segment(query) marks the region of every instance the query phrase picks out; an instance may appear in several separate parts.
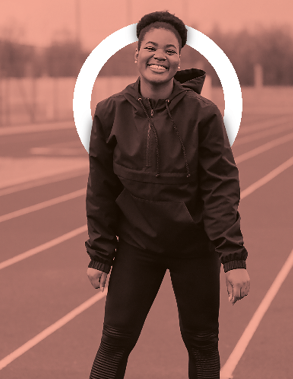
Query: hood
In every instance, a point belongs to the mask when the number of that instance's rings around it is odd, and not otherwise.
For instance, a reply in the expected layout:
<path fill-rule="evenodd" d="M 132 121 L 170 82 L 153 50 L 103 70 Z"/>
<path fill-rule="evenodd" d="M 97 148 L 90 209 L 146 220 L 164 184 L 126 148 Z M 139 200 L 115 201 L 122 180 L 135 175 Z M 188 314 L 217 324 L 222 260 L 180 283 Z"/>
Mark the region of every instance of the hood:
<path fill-rule="evenodd" d="M 187 91 L 192 91 L 200 94 L 203 86 L 206 75 L 205 71 L 200 69 L 192 68 L 189 69 L 178 71 L 174 77 L 174 85 L 173 90 L 171 94 L 168 99 L 169 101 L 169 106 L 171 110 L 185 95 Z M 141 106 L 138 100 L 140 98 L 142 98 L 145 104 L 146 99 L 141 96 L 140 91 L 140 78 L 138 78 L 136 82 L 129 85 L 121 92 L 127 100 L 132 104 L 138 113 L 143 113 Z M 156 101 L 150 99 L 152 103 L 156 109 L 165 108 L 166 99 L 160 99 Z"/>
<path fill-rule="evenodd" d="M 193 69 L 188 69 L 180 71 L 177 72 L 174 78 L 176 80 L 186 89 L 189 89 L 199 94 L 200 94 L 203 86 L 206 75 L 205 71 L 204 71 L 200 69 L 192 68 Z"/>

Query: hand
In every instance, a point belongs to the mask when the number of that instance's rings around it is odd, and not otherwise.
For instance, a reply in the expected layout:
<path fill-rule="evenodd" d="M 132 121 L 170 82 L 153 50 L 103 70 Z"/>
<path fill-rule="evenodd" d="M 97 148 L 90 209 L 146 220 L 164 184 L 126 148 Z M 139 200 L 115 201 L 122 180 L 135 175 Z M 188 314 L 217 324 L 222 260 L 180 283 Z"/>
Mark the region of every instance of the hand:
<path fill-rule="evenodd" d="M 107 276 L 107 273 L 104 272 L 93 268 L 88 268 L 87 271 L 87 275 L 92 285 L 95 289 L 101 288 L 102 293 L 103 292 L 105 288 Z"/>
<path fill-rule="evenodd" d="M 248 295 L 248 294 L 250 287 L 250 279 L 248 273 L 245 269 L 234 269 L 227 272 L 226 273 L 226 281 L 227 289 L 229 297 L 229 301 L 231 301 L 233 305 L 239 300 Z"/>

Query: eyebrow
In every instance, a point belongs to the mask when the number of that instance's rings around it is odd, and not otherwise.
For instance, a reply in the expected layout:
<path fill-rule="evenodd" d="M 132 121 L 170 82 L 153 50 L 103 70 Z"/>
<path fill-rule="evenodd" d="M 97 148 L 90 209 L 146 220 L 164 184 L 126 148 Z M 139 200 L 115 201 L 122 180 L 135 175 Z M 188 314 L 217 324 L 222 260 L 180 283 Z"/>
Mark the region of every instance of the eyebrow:
<path fill-rule="evenodd" d="M 148 41 L 147 43 L 146 41 L 146 44 L 150 43 L 156 46 L 158 46 L 158 44 L 152 41 Z M 174 47 L 176 50 L 176 46 L 172 44 L 168 44 L 164 47 Z"/>

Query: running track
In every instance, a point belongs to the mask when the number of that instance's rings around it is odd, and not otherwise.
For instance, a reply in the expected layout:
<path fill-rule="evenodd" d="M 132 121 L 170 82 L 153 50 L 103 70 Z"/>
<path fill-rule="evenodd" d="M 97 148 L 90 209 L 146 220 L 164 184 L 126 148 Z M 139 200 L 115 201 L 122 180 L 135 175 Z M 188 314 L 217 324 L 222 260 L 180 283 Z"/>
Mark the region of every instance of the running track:
<path fill-rule="evenodd" d="M 76 379 L 87 378 L 101 335 L 105 295 L 92 288 L 85 274 L 88 260 L 84 245 L 87 235 L 85 225 L 85 189 L 87 178 L 87 169 L 78 168 L 63 175 L 50 176 L 0 189 L 0 220 L 1 236 L 0 293 L 1 315 L 0 377 L 6 379 Z M 271 115 L 257 113 L 244 115 L 241 130 L 232 149 L 240 171 L 242 229 L 249 254 L 248 269 L 251 279 L 251 291 L 248 297 L 232 306 L 228 301 L 223 272 L 221 278 L 220 349 L 222 368 L 221 378 L 250 379 L 289 379 L 293 377 L 292 355 L 293 347 L 292 317 L 293 311 L 293 259 L 293 204 L 292 200 L 293 186 L 293 114 Z M 126 379 L 166 378 L 175 379 L 187 378 L 187 355 L 179 332 L 176 306 L 168 274 L 165 279 L 147 320 L 138 344 L 130 356 Z M 69 158 L 87 158 L 73 127 L 57 130 L 1 135 L 1 157 L 14 157 L 22 160 L 28 157 Z"/>

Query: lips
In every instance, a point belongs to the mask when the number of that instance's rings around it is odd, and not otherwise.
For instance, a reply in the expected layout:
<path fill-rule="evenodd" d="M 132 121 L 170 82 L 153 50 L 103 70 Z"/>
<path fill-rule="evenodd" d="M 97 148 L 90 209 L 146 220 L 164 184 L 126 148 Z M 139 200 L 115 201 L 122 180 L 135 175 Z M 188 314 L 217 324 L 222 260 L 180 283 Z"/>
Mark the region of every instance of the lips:
<path fill-rule="evenodd" d="M 163 66 L 165 65 L 155 64 L 150 64 L 146 65 L 153 71 L 160 72 L 164 72 L 169 69 L 167 68 L 169 67 Z"/>

